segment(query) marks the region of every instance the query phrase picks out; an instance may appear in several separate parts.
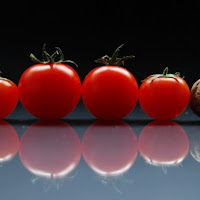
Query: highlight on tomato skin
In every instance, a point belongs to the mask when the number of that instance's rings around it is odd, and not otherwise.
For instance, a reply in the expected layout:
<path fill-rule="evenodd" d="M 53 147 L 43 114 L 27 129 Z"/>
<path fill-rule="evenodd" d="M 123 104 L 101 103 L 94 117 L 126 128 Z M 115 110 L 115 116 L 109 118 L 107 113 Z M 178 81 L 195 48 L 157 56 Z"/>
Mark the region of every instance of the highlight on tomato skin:
<path fill-rule="evenodd" d="M 82 96 L 83 102 L 88 111 L 94 116 L 99 119 L 108 120 L 118 120 L 123 118 L 127 116 L 135 107 L 138 100 L 138 85 L 136 80 L 132 73 L 120 65 L 124 64 L 124 61 L 130 58 L 132 58 L 135 56 L 125 56 L 121 58 L 117 58 L 119 49 L 123 46 L 121 44 L 115 51 L 111 57 L 106 55 L 101 58 L 96 60 L 97 63 L 101 63 L 101 66 L 95 68 L 88 73 L 83 81 L 82 86 Z"/>
<path fill-rule="evenodd" d="M 12 113 L 16 107 L 18 102 L 19 97 L 18 96 L 18 89 L 15 83 L 12 81 L 6 78 L 4 78 L 0 76 L 0 110 L 0 119 L 2 119 L 6 117 Z"/>
<path fill-rule="evenodd" d="M 173 74 L 168 74 L 168 68 L 164 69 L 163 74 L 157 74 L 150 76 L 142 82 L 139 91 L 139 101 L 140 105 L 145 113 L 152 118 L 159 120 L 170 120 L 176 118 L 182 114 L 188 106 L 190 99 L 190 90 L 188 85 L 184 79 L 179 76 L 181 75 L 177 73 Z"/>
<path fill-rule="evenodd" d="M 94 172 L 103 177 L 112 177 L 121 175 L 128 171 L 132 167 L 136 160 L 138 151 L 137 137 L 131 127 L 126 123 L 122 121 L 106 121 L 98 120 L 88 127 L 83 136 L 82 143 L 82 152 L 84 159 L 87 164 Z"/>
<path fill-rule="evenodd" d="M 5 162 L 9 161 L 13 159 L 17 153 L 19 149 L 19 138 L 17 133 L 13 126 L 11 125 L 7 122 L 3 120 L 0 120 L 0 164 L 1 164 Z"/>
<path fill-rule="evenodd" d="M 171 166 L 176 166 L 180 164 L 186 157 L 188 153 L 189 149 L 189 140 L 186 134 L 184 129 L 177 123 L 173 121 L 161 121 L 155 120 L 146 125 L 142 130 L 139 137 L 139 150 L 140 154 L 145 161 L 150 164 L 156 166 L 160 166 L 164 167 Z"/>
<path fill-rule="evenodd" d="M 21 138 L 20 143 L 19 153 L 20 159 L 25 168 L 33 174 L 39 177 L 44 177 L 54 179 L 61 178 L 65 177 L 74 171 L 78 165 L 81 157 L 81 145 L 80 140 L 77 134 L 73 128 L 68 124 L 62 121 L 50 121 L 42 120 L 34 123 L 29 127 L 27 129 Z"/>
<path fill-rule="evenodd" d="M 64 56 L 60 48 L 56 47 L 56 51 L 51 55 L 46 52 L 46 48 L 43 47 L 42 54 L 44 59 L 41 61 L 32 54 L 29 56 L 38 64 L 33 65 L 24 71 L 20 78 L 18 85 L 20 101 L 25 109 L 34 116 L 41 119 L 59 119 L 64 117 L 71 113 L 75 109 L 79 102 L 81 95 L 81 81 L 79 76 L 77 72 L 70 66 L 64 63 L 68 62 L 72 63 L 76 65 L 73 61 L 69 60 L 64 60 Z M 56 60 L 57 56 L 61 58 L 57 62 Z"/>

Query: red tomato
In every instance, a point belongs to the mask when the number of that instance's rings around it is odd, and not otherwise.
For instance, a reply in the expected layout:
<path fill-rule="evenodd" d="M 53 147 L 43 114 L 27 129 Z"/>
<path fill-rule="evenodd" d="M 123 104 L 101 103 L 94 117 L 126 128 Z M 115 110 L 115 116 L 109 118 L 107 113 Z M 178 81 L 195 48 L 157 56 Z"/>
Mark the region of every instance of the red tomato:
<path fill-rule="evenodd" d="M 189 102 L 190 98 L 190 90 L 188 85 L 180 76 L 172 74 L 167 74 L 168 68 L 166 68 L 163 73 L 164 74 L 153 75 L 149 77 L 143 81 L 140 87 L 139 94 L 139 101 L 142 108 L 146 114 L 153 118 L 160 120 L 169 120 L 177 117 L 184 112 Z"/>
<path fill-rule="evenodd" d="M 124 68 L 119 66 L 122 61 L 120 63 L 120 58 L 113 59 L 114 56 L 116 57 L 115 52 L 112 58 L 106 57 L 105 56 L 96 61 L 106 65 L 98 67 L 89 72 L 89 73 L 85 78 L 82 85 L 82 96 L 83 102 L 86 107 L 91 114 L 98 118 L 106 120 L 114 120 L 123 118 L 131 112 L 135 106 L 137 102 L 138 98 L 138 85 L 136 80 L 132 74 L 128 70 Z M 118 49 L 115 51 L 119 51 L 119 47 Z"/>
<path fill-rule="evenodd" d="M 129 170 L 136 160 L 138 151 L 137 138 L 134 132 L 130 126 L 126 123 L 122 121 L 102 121 L 100 120 L 93 123 L 86 131 L 83 137 L 82 144 L 82 150 L 83 156 L 88 166 L 98 174 L 102 176 L 116 176 L 124 173 Z"/>
<path fill-rule="evenodd" d="M 35 175 L 50 178 L 61 178 L 67 175 L 73 171 L 77 166 L 80 160 L 81 154 L 81 145 L 80 140 L 77 134 L 73 128 L 65 122 L 61 121 L 37 121 L 28 128 L 23 135 L 20 141 L 20 145 L 19 152 L 20 158 L 25 168 Z"/>
<path fill-rule="evenodd" d="M 80 79 L 78 75 L 74 69 L 68 65 L 59 62 L 64 62 L 62 58 L 57 64 L 49 59 L 49 62 L 34 65 L 27 69 L 22 75 L 19 81 L 19 94 L 21 102 L 27 111 L 28 111 L 33 115 L 39 118 L 46 119 L 58 119 L 63 117 L 72 112 L 77 105 L 79 101 L 81 94 L 81 83 Z"/>
<path fill-rule="evenodd" d="M 15 156 L 18 151 L 19 147 L 19 140 L 18 135 L 15 130 L 8 122 L 1 120 L 0 121 L 0 163 L 10 160 Z"/>
<path fill-rule="evenodd" d="M 6 117 L 10 114 L 12 113 L 16 106 L 18 102 L 18 89 L 15 83 L 10 80 L 9 80 L 5 78 L 0 77 L 0 119 L 2 119 Z"/>
<path fill-rule="evenodd" d="M 171 121 L 153 121 L 148 124 L 148 125 L 144 127 L 139 137 L 139 151 L 144 160 L 149 163 L 155 165 L 162 166 L 177 165 L 183 161 L 187 155 L 189 150 L 189 141 L 187 136 L 184 130 L 180 125 L 175 122 Z"/>

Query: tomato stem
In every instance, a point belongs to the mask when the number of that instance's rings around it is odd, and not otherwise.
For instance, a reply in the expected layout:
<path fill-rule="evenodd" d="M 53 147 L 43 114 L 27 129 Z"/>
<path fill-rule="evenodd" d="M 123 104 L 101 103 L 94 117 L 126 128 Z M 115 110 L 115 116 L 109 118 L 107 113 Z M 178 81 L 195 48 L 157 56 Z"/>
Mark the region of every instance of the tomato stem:
<path fill-rule="evenodd" d="M 35 55 L 31 53 L 30 56 L 30 57 L 34 62 L 42 64 L 60 63 L 66 63 L 66 62 L 74 64 L 77 68 L 78 66 L 74 61 L 70 60 L 66 60 L 64 59 L 64 55 L 62 51 L 59 47 L 55 47 L 56 50 L 51 56 L 48 52 L 47 54 L 46 48 L 46 44 L 44 44 L 42 48 L 42 58 L 44 59 L 40 60 L 39 60 Z M 57 56 L 61 56 L 60 57 L 58 61 L 55 61 L 55 60 Z"/>
<path fill-rule="evenodd" d="M 158 74 L 150 75 L 151 76 L 147 77 L 148 81 L 152 81 L 156 79 L 157 78 L 163 77 L 168 78 L 175 78 L 176 80 L 177 76 L 180 77 L 184 79 L 184 76 L 182 77 L 181 76 L 179 72 L 177 72 L 174 74 L 170 74 L 168 73 L 169 69 L 167 66 L 163 71 L 163 73 L 162 74 Z M 147 79 L 143 80 L 142 82 L 146 80 Z"/>
<path fill-rule="evenodd" d="M 167 67 L 163 70 L 163 74 L 161 75 L 166 76 L 168 74 L 169 68 Z"/>
<path fill-rule="evenodd" d="M 129 60 L 127 59 L 135 58 L 135 56 L 134 55 L 126 56 L 121 57 L 123 58 L 118 58 L 118 54 L 119 50 L 123 47 L 124 44 L 123 44 L 119 46 L 114 52 L 112 56 L 113 57 L 108 57 L 110 56 L 106 55 L 94 61 L 97 63 L 100 63 L 105 65 L 116 66 L 124 65 L 124 61 Z"/>

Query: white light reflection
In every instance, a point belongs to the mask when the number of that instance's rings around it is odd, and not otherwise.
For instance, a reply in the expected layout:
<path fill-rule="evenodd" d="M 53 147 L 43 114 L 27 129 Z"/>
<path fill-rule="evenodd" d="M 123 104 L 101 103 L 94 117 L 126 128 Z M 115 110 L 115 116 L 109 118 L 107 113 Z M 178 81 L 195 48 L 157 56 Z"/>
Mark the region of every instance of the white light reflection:
<path fill-rule="evenodd" d="M 168 166 L 175 166 L 180 164 L 185 158 L 185 156 L 179 158 L 174 160 L 166 161 L 155 160 L 150 158 L 146 156 L 143 157 L 146 162 L 153 165 L 158 166 L 162 165 L 163 167 L 163 165 Z"/>
<path fill-rule="evenodd" d="M 107 66 L 109 67 L 103 66 L 105 67 L 101 67 L 94 71 L 93 75 L 96 76 L 94 75 L 99 74 L 105 71 L 109 71 L 108 70 L 112 71 L 117 72 L 124 75 L 124 76 L 131 77 L 131 74 L 128 72 L 130 71 L 124 70 L 126 68 L 114 67 L 114 68 L 111 66 Z"/>
<path fill-rule="evenodd" d="M 56 179 L 58 177 L 61 178 L 65 176 L 71 172 L 75 169 L 76 165 L 75 163 L 71 163 L 67 168 L 53 175 Z"/>
<path fill-rule="evenodd" d="M 127 165 L 122 168 L 119 169 L 114 171 L 109 171 L 111 172 L 107 171 L 104 171 L 98 168 L 94 165 L 90 165 L 91 168 L 98 174 L 102 176 L 117 176 L 123 174 L 127 171 L 129 170 L 133 163 L 128 163 Z"/>
<path fill-rule="evenodd" d="M 10 154 L 6 155 L 4 158 L 0 158 L 0 162 L 4 162 L 8 161 L 12 159 L 14 155 Z"/>

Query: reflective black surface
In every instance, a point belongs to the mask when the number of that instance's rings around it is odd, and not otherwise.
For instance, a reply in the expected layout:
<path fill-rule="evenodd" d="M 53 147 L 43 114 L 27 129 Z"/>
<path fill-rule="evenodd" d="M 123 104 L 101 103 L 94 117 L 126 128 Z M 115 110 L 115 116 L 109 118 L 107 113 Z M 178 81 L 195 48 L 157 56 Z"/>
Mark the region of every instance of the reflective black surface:
<path fill-rule="evenodd" d="M 200 182 L 200 123 L 199 118 L 194 115 L 188 106 L 186 110 L 182 115 L 173 121 L 161 122 L 150 119 L 141 109 L 138 104 L 131 114 L 122 120 L 117 122 L 106 122 L 96 119 L 88 113 L 81 103 L 80 103 L 73 113 L 61 120 L 57 121 L 48 121 L 40 120 L 32 116 L 24 110 L 20 104 L 12 114 L 5 119 L 0 121 L 0 197 L 4 200 L 18 199 L 23 200 L 41 199 L 45 200 L 62 199 L 66 199 L 75 200 L 79 199 L 90 200 L 134 199 L 141 200 L 148 199 L 161 200 L 185 199 L 199 200 L 200 194 L 199 186 Z"/>

